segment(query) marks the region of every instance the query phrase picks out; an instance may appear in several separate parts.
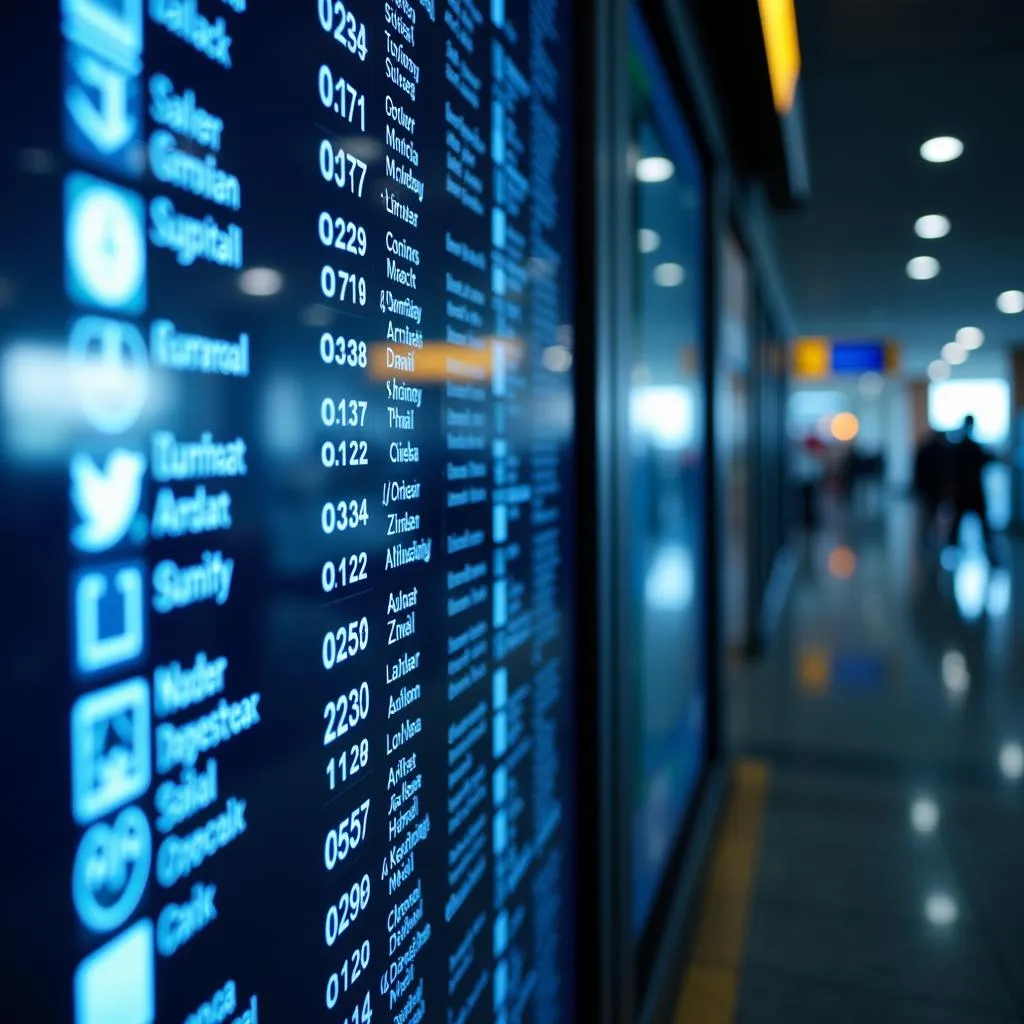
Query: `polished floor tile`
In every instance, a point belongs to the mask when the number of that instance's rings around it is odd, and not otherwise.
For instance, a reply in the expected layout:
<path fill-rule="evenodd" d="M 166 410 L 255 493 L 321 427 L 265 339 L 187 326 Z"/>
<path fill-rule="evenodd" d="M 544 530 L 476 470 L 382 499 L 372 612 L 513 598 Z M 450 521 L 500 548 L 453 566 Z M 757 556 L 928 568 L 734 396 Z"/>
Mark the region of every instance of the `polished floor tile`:
<path fill-rule="evenodd" d="M 911 506 L 899 502 L 871 523 L 841 518 L 804 547 L 790 600 L 765 658 L 730 681 L 731 733 L 736 752 L 765 759 L 773 767 L 752 899 L 737 1019 L 741 1022 L 869 1022 L 876 1024 L 1024 1021 L 1024 606 L 1015 583 L 1024 578 L 1024 544 L 1007 542 L 1008 567 L 992 570 L 977 550 L 925 560 L 914 546 Z"/>

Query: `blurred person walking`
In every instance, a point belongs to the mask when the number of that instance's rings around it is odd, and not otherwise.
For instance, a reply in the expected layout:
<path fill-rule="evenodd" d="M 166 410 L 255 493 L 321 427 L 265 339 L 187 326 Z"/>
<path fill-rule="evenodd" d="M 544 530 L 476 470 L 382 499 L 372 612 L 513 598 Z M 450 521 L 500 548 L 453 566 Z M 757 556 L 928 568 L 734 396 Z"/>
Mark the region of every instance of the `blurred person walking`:
<path fill-rule="evenodd" d="M 997 563 L 993 545 L 993 535 L 988 518 L 987 503 L 983 483 L 984 467 L 997 460 L 973 438 L 975 419 L 969 414 L 964 421 L 961 439 L 952 446 L 952 475 L 954 511 L 949 538 L 950 546 L 958 546 L 961 523 L 965 514 L 973 513 L 978 517 L 983 534 L 986 551 L 990 562 Z"/>
<path fill-rule="evenodd" d="M 939 513 L 944 502 L 953 497 L 953 484 L 952 447 L 947 437 L 937 430 L 931 429 L 916 450 L 914 464 L 914 490 L 918 501 L 919 513 L 918 537 L 922 547 L 927 549 L 936 538 Z"/>

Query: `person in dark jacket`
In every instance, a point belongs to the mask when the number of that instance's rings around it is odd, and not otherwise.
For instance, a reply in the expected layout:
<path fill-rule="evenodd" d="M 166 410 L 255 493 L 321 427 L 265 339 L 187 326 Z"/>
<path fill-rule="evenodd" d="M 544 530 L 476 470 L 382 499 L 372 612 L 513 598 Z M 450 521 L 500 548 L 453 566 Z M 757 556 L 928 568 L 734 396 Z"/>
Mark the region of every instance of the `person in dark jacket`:
<path fill-rule="evenodd" d="M 923 545 L 933 540 L 939 511 L 943 503 L 951 498 L 952 448 L 945 434 L 932 429 L 917 450 L 914 465 L 914 489 L 918 500 L 920 512 L 919 535 Z"/>
<path fill-rule="evenodd" d="M 954 513 L 951 528 L 949 543 L 954 546 L 958 545 L 961 522 L 965 514 L 971 512 L 977 515 L 980 522 L 989 559 L 995 561 L 992 542 L 993 538 L 987 514 L 987 505 L 983 482 L 984 468 L 995 459 L 973 437 L 975 419 L 969 414 L 964 421 L 962 437 L 953 447 L 951 464 L 952 470 Z"/>

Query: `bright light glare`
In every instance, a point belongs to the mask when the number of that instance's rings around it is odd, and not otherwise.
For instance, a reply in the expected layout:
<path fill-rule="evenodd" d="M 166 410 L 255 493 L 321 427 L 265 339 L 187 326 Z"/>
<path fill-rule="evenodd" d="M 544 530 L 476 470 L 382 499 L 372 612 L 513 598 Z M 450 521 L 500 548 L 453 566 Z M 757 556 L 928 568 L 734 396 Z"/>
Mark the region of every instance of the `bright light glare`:
<path fill-rule="evenodd" d="M 942 681 L 945 688 L 952 697 L 961 697 L 968 691 L 970 684 L 970 677 L 965 658 L 961 652 L 954 650 L 949 650 L 943 656 L 941 666 Z"/>
<path fill-rule="evenodd" d="M 921 797 L 912 801 L 910 809 L 910 818 L 911 824 L 915 831 L 924 834 L 929 834 L 935 831 L 939 823 L 940 813 L 937 803 L 931 797 Z"/>
<path fill-rule="evenodd" d="M 834 439 L 841 442 L 848 442 L 856 438 L 860 428 L 859 420 L 852 412 L 844 411 L 836 414 L 831 421 L 831 432 Z"/>
<path fill-rule="evenodd" d="M 964 144 L 958 138 L 949 136 L 941 136 L 927 140 L 920 148 L 920 154 L 924 160 L 934 163 L 943 163 L 952 161 L 960 157 L 964 150 Z"/>
<path fill-rule="evenodd" d="M 279 293 L 283 287 L 283 275 L 275 269 L 266 267 L 250 267 L 238 275 L 238 288 L 244 294 L 256 297 L 268 297 Z"/>
<path fill-rule="evenodd" d="M 874 371 L 868 371 L 861 375 L 858 382 L 858 387 L 861 394 L 864 398 L 874 399 L 880 397 L 885 388 L 885 379 L 881 374 Z"/>
<path fill-rule="evenodd" d="M 638 232 L 638 248 L 641 253 L 648 254 L 657 250 L 661 244 L 661 237 L 656 231 L 646 228 L 641 228 Z"/>
<path fill-rule="evenodd" d="M 648 570 L 645 582 L 645 602 L 650 609 L 665 611 L 680 611 L 688 607 L 693 598 L 695 581 L 692 555 L 684 545 L 669 544 L 659 549 Z"/>
<path fill-rule="evenodd" d="M 544 349 L 541 355 L 542 362 L 545 368 L 552 372 L 566 372 L 572 367 L 572 353 L 564 345 L 551 345 Z"/>
<path fill-rule="evenodd" d="M 1010 431 L 1011 417 L 1010 385 L 1008 381 L 996 378 L 984 379 L 942 381 L 930 385 L 928 393 L 928 423 L 935 429 L 946 433 L 960 429 L 966 416 L 970 414 L 975 416 L 975 437 L 981 444 L 1004 445 Z"/>
<path fill-rule="evenodd" d="M 686 275 L 684 267 L 677 263 L 665 262 L 653 267 L 653 277 L 656 284 L 661 287 L 676 287 L 682 284 Z"/>
<path fill-rule="evenodd" d="M 924 913 L 928 922 L 938 927 L 945 927 L 951 925 L 957 920 L 959 913 L 958 904 L 949 894 L 939 892 L 930 894 L 925 900 Z"/>
<path fill-rule="evenodd" d="M 968 352 L 956 342 L 949 342 L 942 347 L 941 354 L 943 360 L 952 366 L 962 365 L 968 359 Z"/>
<path fill-rule="evenodd" d="M 950 233 L 951 223 L 947 217 L 937 214 L 920 216 L 915 223 L 915 232 L 921 239 L 932 240 L 943 238 Z"/>
<path fill-rule="evenodd" d="M 670 449 L 686 448 L 695 438 L 696 418 L 693 397 L 689 389 L 682 386 L 654 386 L 634 388 L 631 398 L 631 418 L 635 431 L 644 433 L 659 447 Z"/>
<path fill-rule="evenodd" d="M 1001 772 L 1007 779 L 1017 781 L 1024 775 L 1024 749 L 1018 742 L 1006 742 L 999 750 L 999 767 Z"/>
<path fill-rule="evenodd" d="M 977 621 L 984 612 L 986 591 L 989 573 L 989 564 L 984 558 L 966 554 L 955 567 L 953 575 L 953 587 L 954 599 L 962 619 L 967 622 Z"/>
<path fill-rule="evenodd" d="M 931 256 L 918 256 L 907 262 L 906 269 L 907 276 L 913 280 L 929 280 L 934 278 L 940 273 L 940 265 L 938 260 Z"/>
<path fill-rule="evenodd" d="M 977 327 L 973 326 L 966 326 L 961 328 L 956 332 L 955 339 L 957 344 L 963 349 L 967 351 L 975 351 L 983 345 L 985 338 L 983 331 Z"/>
<path fill-rule="evenodd" d="M 1011 315 L 1019 314 L 1024 311 L 1024 292 L 1017 290 L 1009 290 L 1003 292 L 997 297 L 996 304 L 1000 312 Z"/>
<path fill-rule="evenodd" d="M 659 156 L 652 156 L 639 159 L 636 166 L 636 180 L 647 183 L 657 183 L 669 180 L 675 174 L 675 167 L 672 161 L 665 157 Z"/>
<path fill-rule="evenodd" d="M 928 367 L 928 377 L 934 382 L 942 381 L 948 379 L 951 372 L 949 364 L 942 359 L 938 359 L 931 362 Z"/>

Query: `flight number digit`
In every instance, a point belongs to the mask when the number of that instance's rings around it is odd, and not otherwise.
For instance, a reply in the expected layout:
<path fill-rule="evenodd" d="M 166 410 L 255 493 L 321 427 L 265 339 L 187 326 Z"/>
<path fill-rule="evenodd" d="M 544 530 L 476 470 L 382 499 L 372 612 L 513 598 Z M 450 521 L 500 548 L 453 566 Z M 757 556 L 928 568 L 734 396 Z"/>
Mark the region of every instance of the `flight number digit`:
<path fill-rule="evenodd" d="M 366 104 L 365 95 L 343 78 L 335 78 L 330 68 L 326 65 L 321 65 L 318 74 L 318 88 L 320 99 L 324 107 L 331 109 L 349 123 L 358 126 L 361 131 L 366 131 L 365 112 Z"/>
<path fill-rule="evenodd" d="M 326 870 L 330 872 L 362 844 L 367 834 L 366 828 L 370 803 L 367 798 L 362 804 L 341 820 L 337 826 L 331 828 L 327 833 L 324 844 L 324 862 Z"/>
<path fill-rule="evenodd" d="M 324 246 L 341 250 L 354 255 L 362 256 L 366 255 L 368 243 L 368 235 L 366 228 L 342 217 L 333 215 L 324 210 L 318 216 L 318 238 Z"/>
<path fill-rule="evenodd" d="M 327 723 L 324 734 L 324 746 L 330 745 L 368 718 L 370 706 L 370 690 L 367 682 L 363 681 L 359 687 L 350 689 L 325 705 L 323 716 Z"/>
<path fill-rule="evenodd" d="M 370 899 L 371 883 L 368 874 L 364 874 L 362 878 L 343 893 L 337 903 L 328 908 L 325 921 L 324 937 L 327 946 L 332 947 L 337 940 L 358 918 L 367 907 Z"/>
<path fill-rule="evenodd" d="M 343 558 L 337 562 L 331 561 L 325 562 L 322 569 L 321 577 L 322 589 L 326 594 L 344 588 L 356 583 L 363 582 L 368 579 L 368 552 L 362 551 Z"/>
<path fill-rule="evenodd" d="M 341 1018 L 340 1024 L 371 1024 L 372 1018 L 372 1012 L 370 994 L 368 991 L 360 1004 L 356 1005 L 351 1013 L 346 1015 Z"/>
<path fill-rule="evenodd" d="M 321 409 L 321 419 L 324 427 L 364 427 L 368 402 L 364 400 L 346 399 L 335 400 L 328 397 L 322 400 Z"/>
<path fill-rule="evenodd" d="M 362 62 L 366 60 L 368 53 L 367 35 L 365 23 L 361 22 L 342 0 L 318 0 L 319 19 L 322 29 L 337 41 Z"/>
<path fill-rule="evenodd" d="M 368 938 L 348 957 L 344 960 L 339 970 L 332 973 L 328 980 L 326 995 L 326 1004 L 328 1009 L 334 1009 L 341 994 L 346 992 L 368 970 L 370 959 L 370 944 Z"/>
<path fill-rule="evenodd" d="M 325 534 L 348 531 L 364 527 L 369 523 L 367 499 L 359 499 L 343 500 L 335 503 L 331 502 L 325 503 L 322 509 L 321 518 L 322 529 Z"/>
<path fill-rule="evenodd" d="M 343 785 L 352 777 L 367 767 L 369 746 L 368 739 L 364 738 L 360 741 L 353 744 L 336 757 L 332 757 L 329 761 L 326 770 L 329 786 L 329 790 L 333 792 L 339 783 Z"/>
<path fill-rule="evenodd" d="M 329 183 L 333 182 L 338 188 L 349 191 L 362 198 L 367 168 L 367 164 L 342 148 L 335 148 L 329 140 L 325 139 L 320 142 L 319 155 L 320 172 L 325 181 Z"/>
<path fill-rule="evenodd" d="M 333 335 L 329 332 L 324 332 L 320 339 L 320 353 L 322 361 L 327 364 L 357 368 L 366 368 L 368 361 L 367 342 Z"/>
<path fill-rule="evenodd" d="M 368 466 L 368 442 L 364 440 L 349 440 L 335 443 L 328 441 L 323 443 L 321 450 L 322 465 L 326 468 L 347 468 Z"/>
<path fill-rule="evenodd" d="M 328 265 L 324 265 L 321 270 L 320 279 L 321 291 L 324 297 L 365 307 L 367 298 L 367 284 L 365 276 Z"/>
<path fill-rule="evenodd" d="M 322 663 L 325 670 L 332 670 L 338 665 L 364 651 L 368 645 L 368 621 L 365 616 L 360 619 L 326 632 L 322 644 Z"/>

